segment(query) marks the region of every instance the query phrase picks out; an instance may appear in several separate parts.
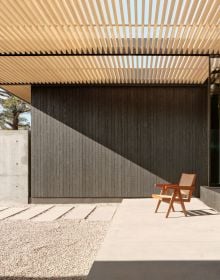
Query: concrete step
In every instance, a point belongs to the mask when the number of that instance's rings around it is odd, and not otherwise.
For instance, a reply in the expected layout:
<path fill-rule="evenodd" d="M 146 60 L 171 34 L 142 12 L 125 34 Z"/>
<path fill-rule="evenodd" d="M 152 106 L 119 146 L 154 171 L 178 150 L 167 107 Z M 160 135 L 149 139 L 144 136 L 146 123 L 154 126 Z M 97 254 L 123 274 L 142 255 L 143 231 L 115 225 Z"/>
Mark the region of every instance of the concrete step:
<path fill-rule="evenodd" d="M 33 218 L 37 216 L 42 213 L 43 213 L 53 207 L 53 205 L 41 205 L 39 206 L 35 206 L 30 208 L 23 212 L 16 214 L 16 215 L 9 218 L 11 220 L 28 220 Z"/>
<path fill-rule="evenodd" d="M 88 216 L 88 220 L 91 221 L 110 221 L 112 218 L 116 210 L 116 206 L 99 206 L 101 207 L 97 207 L 94 212 L 90 213 L 92 214 Z"/>
<path fill-rule="evenodd" d="M 52 208 L 44 213 L 40 215 L 35 218 L 34 218 L 31 220 L 41 222 L 46 221 L 53 221 L 59 219 L 61 217 L 75 206 L 73 205 L 68 205 L 63 206 L 56 206 Z"/>
<path fill-rule="evenodd" d="M 78 205 L 80 206 L 76 206 L 73 210 L 69 211 L 66 215 L 62 217 L 62 219 L 69 220 L 79 220 L 84 219 L 92 212 L 95 207 L 95 205 Z"/>

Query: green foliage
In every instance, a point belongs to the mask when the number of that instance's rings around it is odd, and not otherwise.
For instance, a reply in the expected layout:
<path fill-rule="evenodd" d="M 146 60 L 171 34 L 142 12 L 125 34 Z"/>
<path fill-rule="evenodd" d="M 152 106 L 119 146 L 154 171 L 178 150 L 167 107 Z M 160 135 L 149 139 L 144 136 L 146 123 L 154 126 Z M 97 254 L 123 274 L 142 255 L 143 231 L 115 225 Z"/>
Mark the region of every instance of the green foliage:
<path fill-rule="evenodd" d="M 30 111 L 30 107 L 28 104 L 14 96 L 11 95 L 6 92 L 1 90 L 0 93 L 0 129 L 16 129 L 14 130 L 21 129 L 28 129 L 30 128 L 30 124 L 26 118 L 22 114 Z"/>

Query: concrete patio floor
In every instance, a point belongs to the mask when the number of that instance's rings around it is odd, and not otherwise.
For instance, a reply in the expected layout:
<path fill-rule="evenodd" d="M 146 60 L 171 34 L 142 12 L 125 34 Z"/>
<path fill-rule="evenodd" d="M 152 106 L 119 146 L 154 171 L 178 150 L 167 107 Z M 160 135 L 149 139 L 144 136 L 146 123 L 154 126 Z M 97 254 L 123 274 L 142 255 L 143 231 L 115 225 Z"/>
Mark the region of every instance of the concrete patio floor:
<path fill-rule="evenodd" d="M 154 280 L 158 279 L 169 280 L 180 280 L 184 279 L 191 280 L 215 280 L 220 279 L 220 215 L 214 210 L 207 206 L 198 199 L 195 198 L 189 203 L 185 205 L 190 215 L 185 218 L 178 205 L 175 207 L 177 212 L 171 212 L 169 219 L 165 219 L 165 212 L 167 208 L 167 204 L 162 205 L 159 213 L 155 214 L 154 212 L 156 201 L 152 199 L 124 199 L 117 211 L 111 225 L 103 244 L 94 262 L 88 277 L 89 280 L 114 279 L 147 279 Z"/>

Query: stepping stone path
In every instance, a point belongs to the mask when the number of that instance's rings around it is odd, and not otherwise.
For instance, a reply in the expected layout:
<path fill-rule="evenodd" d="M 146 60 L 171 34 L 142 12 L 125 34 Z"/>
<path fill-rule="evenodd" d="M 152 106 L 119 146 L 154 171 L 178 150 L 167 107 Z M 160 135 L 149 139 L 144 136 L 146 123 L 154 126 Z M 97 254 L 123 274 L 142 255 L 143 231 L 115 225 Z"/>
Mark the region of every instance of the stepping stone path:
<path fill-rule="evenodd" d="M 29 205 L 21 207 L 14 207 L 0 206 L 0 222 L 7 219 L 11 221 L 22 220 L 27 220 L 35 222 L 48 222 L 58 220 L 77 220 L 100 221 L 110 221 L 113 217 L 118 205 L 109 205 L 87 204 L 67 204 L 57 205 L 46 204 L 42 205 Z"/>

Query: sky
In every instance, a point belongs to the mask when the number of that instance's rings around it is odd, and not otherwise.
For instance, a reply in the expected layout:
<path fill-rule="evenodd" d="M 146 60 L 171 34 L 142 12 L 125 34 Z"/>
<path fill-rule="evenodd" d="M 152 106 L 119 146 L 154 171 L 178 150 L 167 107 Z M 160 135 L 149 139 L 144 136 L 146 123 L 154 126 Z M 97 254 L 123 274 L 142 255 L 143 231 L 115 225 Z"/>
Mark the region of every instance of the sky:
<path fill-rule="evenodd" d="M 150 9 L 149 5 L 150 1 L 149 0 L 145 0 L 145 3 L 144 24 L 148 25 L 149 24 L 161 24 L 163 6 L 166 5 L 166 14 L 164 20 L 164 24 L 168 24 L 168 17 L 171 5 L 171 4 L 173 0 L 152 0 L 151 14 L 152 16 L 150 22 L 149 13 L 150 15 L 149 10 Z M 142 12 L 144 0 L 137 0 L 137 14 L 135 15 L 136 8 L 135 5 L 135 0 L 130 0 L 131 23 L 130 21 L 129 23 L 128 12 L 128 2 L 127 0 L 123 0 L 125 23 L 126 24 L 130 24 L 128 23 L 135 24 L 136 22 L 136 16 L 137 18 L 137 22 L 138 24 L 142 24 Z M 104 6 L 105 1 L 108 1 L 111 17 L 111 22 L 112 24 L 116 24 L 114 17 L 114 14 L 112 4 L 112 0 L 102 0 L 102 5 L 103 11 L 106 15 L 105 11 Z M 118 21 L 118 24 L 122 24 L 120 4 L 120 0 L 115 0 L 116 2 L 116 9 Z M 173 25 L 178 6 L 179 0 L 175 0 L 174 8 L 173 8 L 171 20 L 169 24 Z M 181 18 L 182 14 L 187 3 L 187 0 L 183 0 L 182 3 L 179 18 L 178 17 L 177 22 L 179 25 Z M 159 18 L 155 19 L 155 13 L 157 6 L 157 2 L 159 5 L 158 17 Z M 189 13 L 191 9 L 192 5 L 195 1 L 196 0 L 191 0 L 188 9 Z M 183 24 L 186 24 L 188 15 L 187 14 Z M 198 11 L 195 11 L 195 15 L 196 13 Z M 107 14 L 105 17 L 107 18 Z M 207 0 L 206 3 L 207 5 Z"/>

